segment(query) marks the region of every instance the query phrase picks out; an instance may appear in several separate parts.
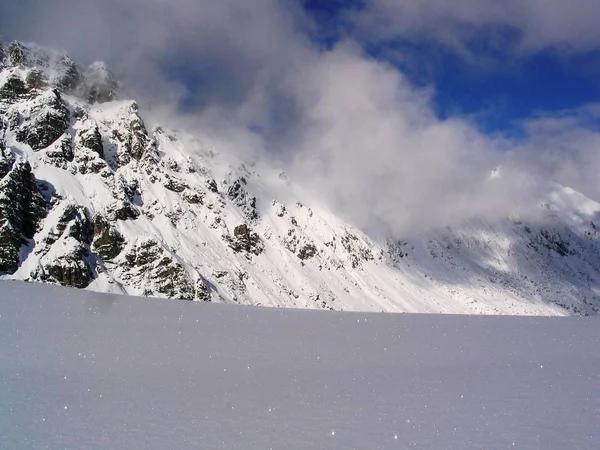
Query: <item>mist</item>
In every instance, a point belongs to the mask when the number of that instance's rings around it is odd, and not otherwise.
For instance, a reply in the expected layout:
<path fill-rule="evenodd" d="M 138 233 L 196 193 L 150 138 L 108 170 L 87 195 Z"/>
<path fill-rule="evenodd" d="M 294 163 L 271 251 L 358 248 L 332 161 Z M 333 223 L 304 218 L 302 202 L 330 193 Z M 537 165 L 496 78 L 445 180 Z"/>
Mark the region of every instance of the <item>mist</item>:
<path fill-rule="evenodd" d="M 511 215 L 531 215 L 548 192 L 550 181 L 566 185 L 600 201 L 600 184 L 598 180 L 600 135 L 596 126 L 600 108 L 592 104 L 581 110 L 531 117 L 524 125 L 526 138 L 517 142 L 503 136 L 483 134 L 470 117 L 461 116 L 439 119 L 432 104 L 436 86 L 415 87 L 395 65 L 367 54 L 361 37 L 368 33 L 371 40 L 385 41 L 404 34 L 443 41 L 460 57 L 472 58 L 467 45 L 480 27 L 492 25 L 516 30 L 516 39 L 496 43 L 516 55 L 551 47 L 572 52 L 597 48 L 600 43 L 598 28 L 589 26 L 593 3 L 580 0 L 580 14 L 565 13 L 561 2 L 546 2 L 540 13 L 534 12 L 538 2 L 512 2 L 487 8 L 481 2 L 461 1 L 456 8 L 432 8 L 433 2 L 409 2 L 367 1 L 365 7 L 347 16 L 359 31 L 356 36 L 344 35 L 333 46 L 325 45 L 313 37 L 318 26 L 297 3 L 266 0 L 175 0 L 86 0 L 78 1 L 4 0 L 0 6 L 0 25 L 4 40 L 16 39 L 62 49 L 84 64 L 104 59 L 126 86 L 127 93 L 155 115 L 190 130 L 211 135 L 242 157 L 266 158 L 288 171 L 296 181 L 317 193 L 331 208 L 369 233 L 400 235 L 455 224 L 475 218 L 495 220 Z M 550 33 L 546 26 L 549 21 L 555 24 Z"/>

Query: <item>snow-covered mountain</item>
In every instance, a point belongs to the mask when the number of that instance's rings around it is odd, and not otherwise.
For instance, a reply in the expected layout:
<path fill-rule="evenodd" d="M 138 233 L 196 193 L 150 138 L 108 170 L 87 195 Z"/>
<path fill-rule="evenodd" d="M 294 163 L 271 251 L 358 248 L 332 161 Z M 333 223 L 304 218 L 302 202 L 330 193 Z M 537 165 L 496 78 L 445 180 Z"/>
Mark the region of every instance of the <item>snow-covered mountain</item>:
<path fill-rule="evenodd" d="M 241 161 L 221 149 L 209 148 L 198 136 L 143 122 L 136 101 L 118 99 L 119 83 L 101 62 L 82 69 L 65 54 L 15 42 L 0 46 L 0 273 L 3 278 L 48 282 L 107 292 L 260 305 L 343 310 L 496 314 L 597 314 L 600 307 L 600 234 L 596 228 L 600 205 L 567 187 L 549 186 L 541 220 L 531 223 L 510 219 L 495 223 L 477 221 L 408 239 L 396 238 L 378 243 L 339 217 L 266 161 Z"/>

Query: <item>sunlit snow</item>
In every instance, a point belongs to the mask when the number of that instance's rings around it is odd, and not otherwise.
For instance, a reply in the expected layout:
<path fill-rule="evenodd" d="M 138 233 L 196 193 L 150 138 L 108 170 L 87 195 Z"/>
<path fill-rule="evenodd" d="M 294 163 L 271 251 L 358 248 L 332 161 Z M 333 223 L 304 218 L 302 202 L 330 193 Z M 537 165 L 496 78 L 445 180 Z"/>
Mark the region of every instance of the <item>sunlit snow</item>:
<path fill-rule="evenodd" d="M 36 449 L 189 449 L 308 449 L 600 449 L 600 320 L 593 318 L 551 318 L 349 313 L 244 307 L 231 305 L 135 298 L 2 280 L 0 288 L 0 447 Z"/>

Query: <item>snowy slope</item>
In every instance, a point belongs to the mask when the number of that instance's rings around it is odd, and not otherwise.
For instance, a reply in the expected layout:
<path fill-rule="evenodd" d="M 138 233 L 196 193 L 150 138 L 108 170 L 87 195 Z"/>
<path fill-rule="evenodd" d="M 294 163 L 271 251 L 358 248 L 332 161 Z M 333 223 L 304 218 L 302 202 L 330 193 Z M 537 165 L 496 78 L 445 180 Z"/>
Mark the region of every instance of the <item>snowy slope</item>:
<path fill-rule="evenodd" d="M 555 450 L 600 448 L 600 324 L 597 318 L 546 318 L 330 313 L 157 300 L 103 294 L 38 284 L 0 281 L 0 447 L 15 449 L 167 449 L 283 449 L 518 449 Z"/>
<path fill-rule="evenodd" d="M 543 220 L 532 224 L 510 219 L 498 223 L 474 222 L 409 239 L 398 236 L 379 243 L 343 220 L 281 172 L 262 161 L 239 161 L 224 149 L 210 148 L 197 136 L 144 122 L 134 100 L 118 100 L 118 84 L 105 66 L 97 62 L 84 71 L 66 56 L 34 46 L 15 43 L 2 47 L 0 69 L 0 221 L 0 270 L 3 278 L 50 282 L 107 292 L 271 306 L 367 311 L 550 315 L 597 314 L 600 303 L 600 235 L 595 228 L 600 205 L 567 188 L 549 184 Z"/>

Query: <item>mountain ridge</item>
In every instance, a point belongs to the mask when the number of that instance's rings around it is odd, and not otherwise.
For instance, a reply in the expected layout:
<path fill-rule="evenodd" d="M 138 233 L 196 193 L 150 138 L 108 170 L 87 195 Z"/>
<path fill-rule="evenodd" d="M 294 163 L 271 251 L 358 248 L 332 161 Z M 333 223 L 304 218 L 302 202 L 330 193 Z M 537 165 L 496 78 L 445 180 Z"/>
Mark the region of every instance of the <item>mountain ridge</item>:
<path fill-rule="evenodd" d="M 0 47 L 0 270 L 5 278 L 47 282 L 117 293 L 270 306 L 372 311 L 489 314 L 596 315 L 600 306 L 600 234 L 596 227 L 600 205 L 571 189 L 557 185 L 550 188 L 539 220 L 470 221 L 458 227 L 435 230 L 422 235 L 377 242 L 316 201 L 282 172 L 265 161 L 242 161 L 229 153 L 216 151 L 195 135 L 156 124 L 149 130 L 135 101 L 120 99 L 118 80 L 101 62 L 82 69 L 66 55 L 31 44 L 14 43 Z"/>

